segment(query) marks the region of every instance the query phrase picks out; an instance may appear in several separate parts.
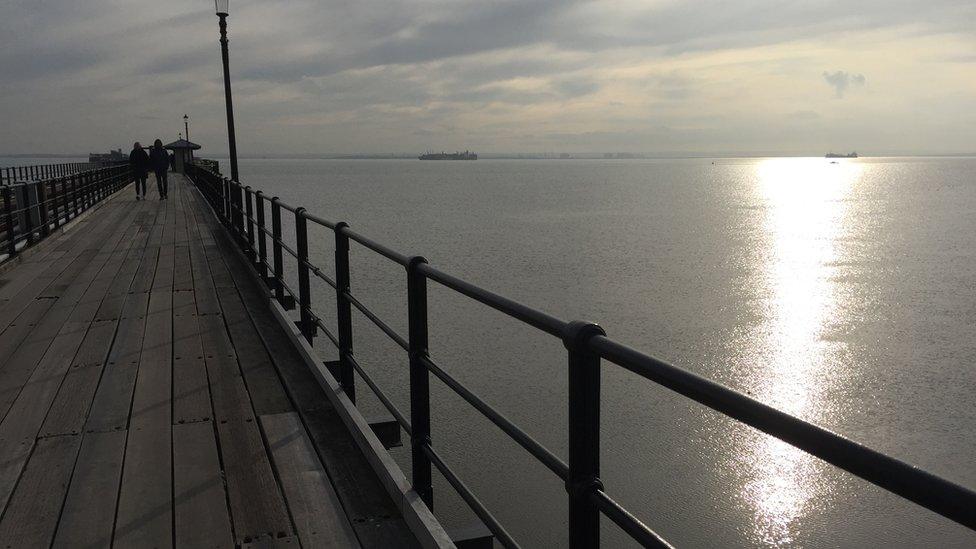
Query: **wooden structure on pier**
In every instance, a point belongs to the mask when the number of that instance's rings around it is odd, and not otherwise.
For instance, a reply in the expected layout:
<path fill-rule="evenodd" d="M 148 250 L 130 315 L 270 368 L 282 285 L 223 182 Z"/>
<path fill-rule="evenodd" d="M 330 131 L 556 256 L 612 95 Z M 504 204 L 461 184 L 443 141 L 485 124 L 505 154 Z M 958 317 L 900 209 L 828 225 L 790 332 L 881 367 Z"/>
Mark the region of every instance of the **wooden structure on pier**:
<path fill-rule="evenodd" d="M 198 193 L 179 175 L 172 177 L 170 200 L 157 201 L 151 184 L 149 200 L 137 202 L 126 189 L 107 200 L 92 214 L 0 268 L 0 537 L 6 547 L 205 547 L 410 547 L 418 545 L 399 512 L 295 348 L 273 316 L 257 284 Z"/>

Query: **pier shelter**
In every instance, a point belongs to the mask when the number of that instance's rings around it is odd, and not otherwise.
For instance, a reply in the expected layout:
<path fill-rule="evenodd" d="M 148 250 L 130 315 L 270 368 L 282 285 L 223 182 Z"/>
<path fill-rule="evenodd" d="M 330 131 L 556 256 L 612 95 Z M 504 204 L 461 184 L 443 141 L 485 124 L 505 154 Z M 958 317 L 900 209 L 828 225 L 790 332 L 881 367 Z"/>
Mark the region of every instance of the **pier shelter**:
<path fill-rule="evenodd" d="M 181 138 L 164 146 L 165 149 L 173 151 L 175 156 L 175 163 L 174 170 L 178 173 L 186 174 L 186 167 L 192 165 L 193 159 L 193 151 L 201 148 L 201 146 Z"/>

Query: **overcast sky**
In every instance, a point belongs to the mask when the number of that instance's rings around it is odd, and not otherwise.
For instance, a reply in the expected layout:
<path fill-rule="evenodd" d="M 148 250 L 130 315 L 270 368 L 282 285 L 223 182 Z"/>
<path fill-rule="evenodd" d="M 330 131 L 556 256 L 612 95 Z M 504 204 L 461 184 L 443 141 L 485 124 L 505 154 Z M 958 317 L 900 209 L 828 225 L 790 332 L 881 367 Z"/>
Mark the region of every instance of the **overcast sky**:
<path fill-rule="evenodd" d="M 231 0 L 229 24 L 239 151 L 245 154 L 389 152 L 466 148 L 482 152 L 529 151 L 583 151 L 775 153 L 821 154 L 827 150 L 885 153 L 955 153 L 976 151 L 976 4 L 973 0 L 737 1 L 392 0 Z M 0 154 L 89 152 L 154 139 L 175 140 L 185 111 L 191 118 L 191 138 L 213 154 L 227 150 L 217 20 L 208 0 L 2 0 L 0 16 Z"/>

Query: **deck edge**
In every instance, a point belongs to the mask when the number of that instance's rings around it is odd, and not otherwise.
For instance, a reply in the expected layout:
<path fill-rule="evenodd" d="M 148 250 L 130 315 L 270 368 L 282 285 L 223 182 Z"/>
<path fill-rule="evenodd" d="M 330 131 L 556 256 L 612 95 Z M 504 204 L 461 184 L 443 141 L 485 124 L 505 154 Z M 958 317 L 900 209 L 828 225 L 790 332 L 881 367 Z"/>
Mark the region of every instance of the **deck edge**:
<path fill-rule="evenodd" d="M 365 418 L 340 388 L 338 381 L 333 377 L 281 305 L 274 299 L 252 264 L 238 247 L 231 246 L 234 253 L 246 263 L 249 275 L 257 281 L 266 302 L 279 325 L 287 335 L 331 402 L 366 459 L 400 512 L 409 529 L 424 549 L 456 549 L 456 545 L 439 521 L 411 487 L 404 473 L 376 436 Z M 233 241 L 226 227 L 219 223 L 215 227 Z M 209 203 L 201 193 L 204 206 L 214 215 Z M 191 182 L 191 186 L 199 193 L 199 189 Z"/>

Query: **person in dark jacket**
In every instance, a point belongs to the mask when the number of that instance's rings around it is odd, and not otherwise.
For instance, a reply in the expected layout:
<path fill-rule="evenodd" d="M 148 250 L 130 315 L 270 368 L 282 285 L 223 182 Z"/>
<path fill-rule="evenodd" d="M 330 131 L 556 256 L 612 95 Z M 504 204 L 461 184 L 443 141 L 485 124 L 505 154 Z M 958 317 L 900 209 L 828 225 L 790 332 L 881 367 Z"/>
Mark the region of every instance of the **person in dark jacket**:
<path fill-rule="evenodd" d="M 148 172 L 151 160 L 139 142 L 135 142 L 129 156 L 129 162 L 135 182 L 136 200 L 145 199 Z"/>
<path fill-rule="evenodd" d="M 163 147 L 161 140 L 156 139 L 152 148 L 149 154 L 150 165 L 155 175 L 157 184 L 157 188 L 160 195 L 160 200 L 168 198 L 167 194 L 168 188 L 167 174 L 169 167 L 169 155 Z"/>

